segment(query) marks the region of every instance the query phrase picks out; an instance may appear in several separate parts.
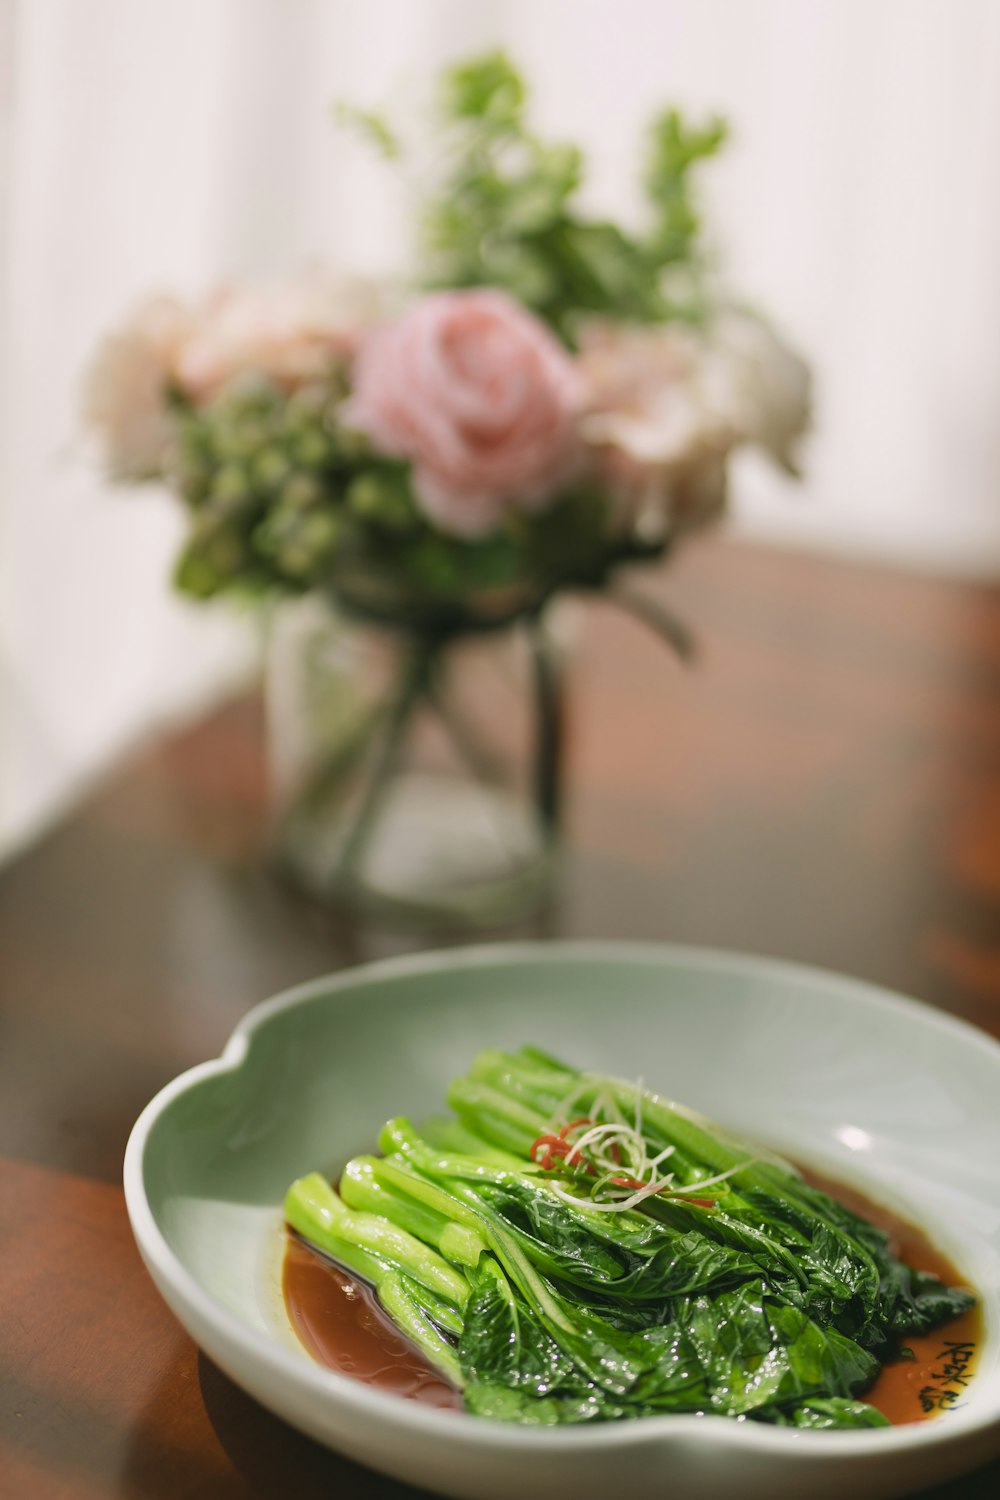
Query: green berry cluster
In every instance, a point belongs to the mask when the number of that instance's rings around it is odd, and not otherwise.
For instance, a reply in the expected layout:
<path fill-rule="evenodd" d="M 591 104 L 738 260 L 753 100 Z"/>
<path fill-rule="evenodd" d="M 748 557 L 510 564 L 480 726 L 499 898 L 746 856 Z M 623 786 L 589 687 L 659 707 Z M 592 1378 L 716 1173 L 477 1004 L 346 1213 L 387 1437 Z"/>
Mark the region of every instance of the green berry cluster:
<path fill-rule="evenodd" d="M 209 403 L 199 408 L 175 397 L 176 437 L 167 477 L 185 501 L 191 515 L 191 530 L 176 569 L 176 582 L 185 591 L 203 599 L 225 591 L 306 590 L 329 580 L 341 554 L 356 552 L 365 533 L 412 534 L 422 527 L 402 467 L 370 454 L 365 439 L 340 421 L 344 391 L 336 377 L 288 391 L 267 379 L 239 379 Z"/>

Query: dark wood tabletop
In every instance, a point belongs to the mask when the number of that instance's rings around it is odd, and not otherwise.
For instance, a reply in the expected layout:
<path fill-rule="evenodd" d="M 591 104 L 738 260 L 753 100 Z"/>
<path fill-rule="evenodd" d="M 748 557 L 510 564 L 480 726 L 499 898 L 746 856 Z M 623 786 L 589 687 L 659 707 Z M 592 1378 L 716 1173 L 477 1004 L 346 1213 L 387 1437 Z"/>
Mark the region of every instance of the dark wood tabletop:
<path fill-rule="evenodd" d="M 254 1002 L 307 977 L 421 944 L 413 934 L 352 923 L 300 898 L 276 879 L 266 861 L 266 777 L 259 701 L 252 693 L 194 725 L 154 740 L 119 766 L 69 818 L 0 871 L 0 1495 L 6 1500 L 240 1500 L 244 1497 L 405 1496 L 411 1492 L 326 1452 L 259 1408 L 199 1353 L 160 1301 L 141 1265 L 127 1225 L 121 1186 L 122 1151 L 134 1117 L 163 1083 L 192 1063 L 217 1054 L 235 1023 Z M 567 855 L 552 908 L 515 935 L 648 938 L 709 944 L 807 961 L 894 986 L 1000 1034 L 1000 590 L 715 541 L 694 543 L 666 570 L 642 582 L 681 611 L 701 641 L 698 664 L 686 671 L 635 623 L 597 600 L 584 604 L 571 668 Z M 1000 1493 L 1000 1462 L 960 1486 L 970 1500 Z"/>

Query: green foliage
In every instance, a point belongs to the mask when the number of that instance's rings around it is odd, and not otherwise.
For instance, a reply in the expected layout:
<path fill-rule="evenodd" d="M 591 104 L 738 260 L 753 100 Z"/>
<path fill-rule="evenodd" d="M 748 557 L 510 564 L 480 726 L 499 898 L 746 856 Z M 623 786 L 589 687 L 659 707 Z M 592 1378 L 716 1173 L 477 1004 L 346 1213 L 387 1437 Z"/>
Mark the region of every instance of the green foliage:
<path fill-rule="evenodd" d="M 401 145 L 384 116 L 376 111 L 363 110 L 346 102 L 340 101 L 335 108 L 335 118 L 340 125 L 352 130 L 381 156 L 388 160 L 395 160 L 402 154 Z"/>
<path fill-rule="evenodd" d="M 652 125 L 644 177 L 645 190 L 657 216 L 650 240 L 664 265 L 691 260 L 696 253 L 701 224 L 691 181 L 691 173 L 698 164 L 715 156 L 727 140 L 727 126 L 721 118 L 713 118 L 704 127 L 688 126 L 678 109 L 670 108 L 659 115 Z"/>
<path fill-rule="evenodd" d="M 670 1412 L 709 1412 L 805 1428 L 861 1428 L 886 1425 L 879 1413 L 858 1398 L 907 1331 L 931 1326 L 968 1306 L 969 1296 L 902 1267 L 879 1230 L 777 1164 L 756 1159 L 649 1092 L 642 1095 L 642 1130 L 651 1153 L 672 1146 L 671 1164 L 682 1184 L 731 1168 L 734 1175 L 714 1188 L 715 1206 L 649 1197 L 641 1209 L 599 1214 L 556 1197 L 528 1153 L 563 1099 L 585 1113 L 598 1097 L 612 1098 L 623 1119 L 636 1125 L 637 1091 L 610 1078 L 579 1074 L 532 1048 L 515 1053 L 483 1052 L 448 1092 L 458 1121 L 429 1121 L 422 1135 L 405 1118 L 388 1122 L 379 1139 L 383 1157 L 362 1157 L 345 1170 L 341 1197 L 316 1173 L 292 1185 L 286 1204 L 287 1220 L 306 1238 L 372 1282 L 391 1317 L 462 1390 L 468 1411 L 494 1419 L 538 1425 L 600 1421 Z"/>
<path fill-rule="evenodd" d="M 441 110 L 446 118 L 477 120 L 500 130 L 520 126 L 526 91 L 523 79 L 505 54 L 498 51 L 455 65 L 444 73 L 441 84 Z"/>
<path fill-rule="evenodd" d="M 697 274 L 702 257 L 694 172 L 720 150 L 726 134 L 722 121 L 712 120 L 705 127 L 688 126 L 678 109 L 667 110 L 654 123 L 643 182 L 651 208 L 649 227 L 635 234 L 615 223 L 587 218 L 574 201 L 584 176 L 584 158 L 575 144 L 543 142 L 525 123 L 527 92 L 524 80 L 504 53 L 491 53 L 448 70 L 440 83 L 438 120 L 444 161 L 440 185 L 424 206 L 425 281 L 432 286 L 498 285 L 531 308 L 571 343 L 580 314 L 603 314 L 620 319 L 655 321 L 700 315 Z M 684 299 L 665 288 L 665 272 L 681 267 L 690 273 Z"/>

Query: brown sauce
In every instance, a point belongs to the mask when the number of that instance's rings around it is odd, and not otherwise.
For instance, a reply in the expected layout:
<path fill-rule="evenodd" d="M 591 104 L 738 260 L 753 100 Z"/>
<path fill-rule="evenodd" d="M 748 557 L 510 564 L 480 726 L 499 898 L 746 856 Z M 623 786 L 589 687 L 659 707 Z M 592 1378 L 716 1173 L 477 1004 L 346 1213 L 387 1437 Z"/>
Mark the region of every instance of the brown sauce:
<path fill-rule="evenodd" d="M 322 1365 L 384 1389 L 438 1408 L 462 1410 L 462 1397 L 391 1323 L 368 1286 L 348 1276 L 289 1231 L 283 1271 L 284 1300 L 293 1329 L 311 1355 Z M 908 1338 L 914 1359 L 901 1359 L 884 1366 L 872 1387 L 861 1396 L 895 1424 L 916 1423 L 962 1405 L 982 1340 L 981 1308 L 977 1305 L 924 1336 Z M 852 1189 L 803 1169 L 805 1179 L 889 1233 L 894 1253 L 913 1269 L 931 1272 L 949 1286 L 963 1285 L 963 1277 L 920 1230 Z"/>
<path fill-rule="evenodd" d="M 883 1366 L 875 1381 L 860 1399 L 876 1407 L 892 1424 L 901 1425 L 922 1421 L 963 1404 L 982 1342 L 982 1308 L 977 1304 L 923 1336 L 907 1336 L 906 1343 L 914 1359 L 899 1359 Z M 808 1169 L 798 1168 L 806 1180 L 889 1234 L 893 1254 L 913 1270 L 930 1272 L 949 1287 L 968 1285 L 959 1270 L 936 1248 L 921 1230 L 844 1184 L 826 1179 Z"/>
<path fill-rule="evenodd" d="M 364 1282 L 352 1279 L 293 1233 L 288 1232 L 283 1272 L 284 1300 L 293 1329 L 313 1358 L 327 1367 L 378 1387 L 438 1408 L 463 1409 L 459 1391 L 444 1379 L 397 1329 L 379 1305 L 372 1290 Z"/>

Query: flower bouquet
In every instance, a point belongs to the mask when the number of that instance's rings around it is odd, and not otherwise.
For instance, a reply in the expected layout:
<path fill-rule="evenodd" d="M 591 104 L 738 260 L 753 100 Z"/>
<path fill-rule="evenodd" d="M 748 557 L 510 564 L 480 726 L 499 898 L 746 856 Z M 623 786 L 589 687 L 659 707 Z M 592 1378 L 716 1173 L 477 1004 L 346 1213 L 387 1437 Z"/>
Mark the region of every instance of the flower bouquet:
<path fill-rule="evenodd" d="M 665 609 L 631 591 L 628 565 L 660 561 L 683 533 L 722 514 L 729 453 L 754 442 L 789 469 L 808 413 L 808 373 L 763 320 L 718 293 L 703 249 L 692 179 L 725 140 L 721 122 L 691 128 L 674 109 L 654 122 L 644 169 L 649 218 L 640 231 L 588 217 L 575 204 L 584 164 L 577 148 L 540 141 L 527 126 L 524 82 L 499 53 L 448 70 L 439 90 L 437 183 L 422 208 L 420 272 L 411 288 L 379 287 L 316 268 L 281 283 L 230 286 L 196 303 L 151 299 L 105 342 L 88 377 L 87 408 L 115 480 L 167 482 L 183 500 L 190 522 L 174 579 L 194 597 L 309 598 L 274 677 L 273 724 L 284 791 L 280 841 L 289 863 L 313 890 L 480 921 L 513 915 L 543 890 L 559 816 L 559 676 L 546 626 L 548 605 L 567 590 L 601 589 L 638 613 L 684 653 L 688 634 Z M 527 704 L 517 736 L 487 681 L 487 652 L 509 697 Z M 390 157 L 401 149 L 384 119 L 355 112 L 352 120 Z M 474 694 L 461 704 L 462 660 Z"/>

